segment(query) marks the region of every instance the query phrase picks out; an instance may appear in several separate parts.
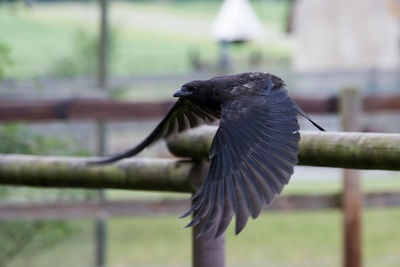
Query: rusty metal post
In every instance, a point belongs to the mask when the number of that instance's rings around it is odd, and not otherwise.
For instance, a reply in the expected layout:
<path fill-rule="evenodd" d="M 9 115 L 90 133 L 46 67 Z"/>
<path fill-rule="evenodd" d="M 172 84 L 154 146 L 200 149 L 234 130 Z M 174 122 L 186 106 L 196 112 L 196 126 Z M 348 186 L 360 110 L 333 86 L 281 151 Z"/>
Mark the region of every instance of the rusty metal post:
<path fill-rule="evenodd" d="M 362 267 L 362 205 L 361 176 L 360 171 L 351 169 L 343 169 L 343 199 L 344 225 L 344 254 L 343 263 L 345 267 Z M 361 131 L 361 124 L 362 102 L 360 91 L 356 88 L 344 88 L 341 92 L 340 105 L 342 120 L 342 126 L 344 131 Z"/>

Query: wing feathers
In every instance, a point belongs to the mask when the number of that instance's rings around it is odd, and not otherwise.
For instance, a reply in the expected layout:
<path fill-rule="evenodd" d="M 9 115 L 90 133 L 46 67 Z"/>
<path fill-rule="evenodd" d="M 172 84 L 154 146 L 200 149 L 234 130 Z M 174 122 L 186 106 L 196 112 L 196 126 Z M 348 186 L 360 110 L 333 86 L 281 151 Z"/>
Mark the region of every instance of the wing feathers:
<path fill-rule="evenodd" d="M 249 215 L 248 205 L 247 205 L 243 195 L 242 196 L 242 191 L 239 184 L 238 183 L 234 178 L 233 181 L 235 194 L 237 198 L 237 208 L 236 217 L 235 234 L 237 234 L 244 228 L 247 223 Z"/>
<path fill-rule="evenodd" d="M 250 166 L 245 162 L 243 165 L 243 170 L 246 170 L 252 174 L 248 176 L 250 177 L 254 177 L 255 181 L 256 179 L 260 187 L 259 188 L 262 192 L 265 203 L 265 204 L 269 204 L 272 200 L 275 194 L 277 194 L 273 187 L 268 180 L 269 179 L 264 179 L 264 174 L 260 175 Z"/>
<path fill-rule="evenodd" d="M 218 224 L 217 229 L 215 236 L 216 237 L 220 236 L 226 230 L 229 225 L 234 214 L 233 211 L 230 198 L 228 194 L 229 190 L 228 188 L 228 184 L 226 181 L 223 183 L 224 187 L 223 210 Z"/>
<path fill-rule="evenodd" d="M 254 175 L 252 172 L 250 172 L 246 165 L 244 163 L 240 166 L 239 171 L 241 176 L 244 177 L 244 181 L 248 184 L 247 187 L 251 187 L 252 194 L 256 195 L 261 203 L 261 204 L 265 203 L 264 193 L 258 179 Z"/>
<path fill-rule="evenodd" d="M 204 123 L 210 123 L 220 118 L 221 112 L 218 110 L 214 110 L 200 107 L 193 103 L 189 100 L 184 98 L 179 98 L 167 114 L 151 133 L 140 143 L 136 147 L 124 152 L 102 160 L 89 162 L 87 164 L 92 165 L 107 164 L 126 158 L 131 157 L 139 153 L 145 148 L 161 138 L 165 138 L 177 133 L 200 125 Z"/>
<path fill-rule="evenodd" d="M 236 177 L 238 177 L 238 181 L 240 182 L 243 189 L 243 193 L 247 195 L 247 197 L 249 200 L 248 204 L 249 204 L 248 208 L 250 212 L 251 217 L 254 218 L 258 217 L 263 207 L 264 201 L 264 200 L 263 196 L 259 194 L 259 192 L 255 189 L 254 184 L 257 181 L 251 176 L 244 176 L 243 173 L 239 173 L 241 174 Z"/>
<path fill-rule="evenodd" d="M 233 178 L 232 175 L 227 175 L 229 176 L 225 177 L 225 181 L 227 185 L 227 189 L 226 192 L 229 193 L 229 197 L 232 204 L 232 207 L 235 214 L 239 213 L 238 212 L 238 202 L 234 186 Z"/>
<path fill-rule="evenodd" d="M 230 88 L 236 92 L 244 92 L 229 95 L 225 100 L 220 102 L 222 107 L 222 119 L 220 109 L 210 108 L 198 105 L 184 97 L 180 98 L 151 133 L 140 143 L 136 147 L 107 159 L 88 163 L 92 164 L 105 164 L 135 155 L 158 140 L 197 126 L 204 123 L 209 123 L 221 118 L 220 126 L 213 140 L 209 156 L 211 162 L 207 178 L 191 199 L 193 203 L 191 209 L 181 217 L 185 217 L 193 214 L 192 221 L 185 227 L 191 227 L 200 224 L 199 236 L 215 228 L 215 237 L 219 236 L 226 230 L 235 214 L 236 218 L 235 234 L 238 234 L 245 226 L 249 217 L 257 218 L 265 206 L 269 204 L 288 182 L 293 172 L 293 167 L 297 162 L 297 155 L 299 151 L 298 143 L 300 139 L 297 111 L 319 129 L 324 130 L 318 125 L 296 104 L 288 97 L 283 81 L 277 76 L 265 74 L 250 74 L 253 80 L 241 85 L 235 85 Z M 242 79 L 247 75 L 233 75 L 232 77 Z"/>
<path fill-rule="evenodd" d="M 194 203 L 190 212 L 196 212 L 189 226 L 197 224 L 202 221 L 200 234 L 204 234 L 215 227 L 216 231 L 215 238 L 225 232 L 234 214 L 236 218 L 235 234 L 239 233 L 245 226 L 249 217 L 256 218 L 261 212 L 265 205 L 269 204 L 288 182 L 293 172 L 293 167 L 297 162 L 297 156 L 299 149 L 298 142 L 300 138 L 296 112 L 296 108 L 283 89 L 272 89 L 269 94 L 264 100 L 250 99 L 248 104 L 244 99 L 243 107 L 226 104 L 222 109 L 223 114 L 219 128 L 214 138 L 210 152 L 211 163 L 208 176 L 200 190 L 195 194 Z"/>

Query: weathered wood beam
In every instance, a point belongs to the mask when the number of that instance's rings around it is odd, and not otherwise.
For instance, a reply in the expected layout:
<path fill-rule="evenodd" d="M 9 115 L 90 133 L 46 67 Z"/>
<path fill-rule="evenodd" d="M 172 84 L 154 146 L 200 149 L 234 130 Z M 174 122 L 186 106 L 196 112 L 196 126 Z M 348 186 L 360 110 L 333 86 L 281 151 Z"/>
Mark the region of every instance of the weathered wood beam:
<path fill-rule="evenodd" d="M 65 202 L 33 203 L 0 203 L 0 220 L 29 219 L 45 219 L 80 218 L 95 217 L 105 212 L 108 216 L 133 216 L 152 215 L 181 214 L 190 208 L 190 199 L 164 199 L 160 200 L 127 200 L 121 201 L 109 200 L 102 202 Z M 280 212 L 299 210 L 313 210 L 336 209 L 342 207 L 341 194 L 334 194 L 302 195 L 282 195 L 277 197 L 265 210 L 265 212 L 273 211 Z M 400 192 L 373 192 L 363 194 L 363 206 L 369 208 L 396 207 L 400 207 Z"/>
<path fill-rule="evenodd" d="M 113 165 L 91 167 L 84 164 L 85 158 L 62 158 L 14 155 L 0 155 L 0 184 L 54 187 L 110 188 L 163 191 L 192 192 L 204 175 L 206 168 L 203 164 L 190 161 L 181 161 L 173 159 L 129 159 Z M 303 165 L 363 169 L 400 170 L 400 134 L 345 133 L 332 133 L 302 132 L 300 146 L 299 164 Z M 209 149 L 216 127 L 209 126 L 193 130 L 171 139 L 168 143 L 171 152 L 178 156 L 202 159 L 208 158 Z"/>
<path fill-rule="evenodd" d="M 104 99 L 100 99 L 70 98 L 72 99 L 54 100 L 0 100 L 0 121 L 36 121 L 59 120 L 72 120 L 76 121 L 89 120 L 131 120 L 157 118 L 162 118 L 173 104 L 174 100 L 154 102 L 132 102 Z M 296 102 L 307 112 L 312 113 L 329 113 L 336 112 L 337 108 L 337 101 L 336 97 L 328 98 L 313 98 L 295 97 Z"/>
<path fill-rule="evenodd" d="M 91 120 L 111 120 L 115 121 L 122 120 L 131 120 L 159 118 L 165 115 L 173 104 L 173 101 L 147 102 L 132 102 L 101 99 L 73 99 L 55 100 L 0 100 L 0 121 L 6 122 L 9 121 L 31 121 L 68 120 L 80 121 Z"/>
<path fill-rule="evenodd" d="M 159 118 L 165 115 L 174 102 L 174 100 L 155 102 L 132 102 L 102 99 L 70 98 L 72 99 L 54 100 L 0 100 L 0 121 L 37 121 L 60 120 L 135 120 L 145 118 Z M 321 114 L 334 113 L 338 111 L 338 96 L 315 98 L 293 96 L 293 98 L 307 113 L 317 113 Z M 381 96 L 375 95 L 364 96 L 362 103 L 364 112 L 400 112 L 400 95 L 385 95 Z"/>
<path fill-rule="evenodd" d="M 191 192 L 198 183 L 197 179 L 202 179 L 204 168 L 201 163 L 194 163 L 188 160 L 184 161 L 180 161 L 175 159 L 135 159 L 125 160 L 113 165 L 99 166 L 88 166 L 84 163 L 87 159 L 81 158 L 25 156 L 21 155 L 0 155 L 0 184 L 7 185 L 16 185 L 50 187 L 69 187 L 92 188 L 105 188 L 128 189 L 158 191 Z"/>
<path fill-rule="evenodd" d="M 400 97 L 399 93 L 394 95 L 370 95 L 363 97 L 362 102 L 362 109 L 366 112 L 399 112 L 400 110 Z"/>
<path fill-rule="evenodd" d="M 301 132 L 300 150 L 299 159 L 299 165 L 363 169 L 400 170 L 400 134 L 363 133 L 355 132 Z M 207 126 L 188 131 L 180 135 L 170 139 L 168 143 L 169 150 L 175 155 L 181 157 L 187 157 L 201 159 L 207 159 L 212 140 L 217 128 L 213 126 Z"/>
<path fill-rule="evenodd" d="M 108 216 L 133 216 L 154 215 L 177 214 L 182 214 L 190 208 L 190 199 L 184 199 L 142 200 L 137 199 L 133 200 L 107 200 L 103 202 L 99 202 L 95 201 L 91 202 L 84 201 L 80 202 L 59 202 L 37 203 L 0 203 L 0 220 L 6 219 L 10 220 L 17 219 L 51 219 L 74 218 L 80 218 L 97 217 L 104 213 Z"/>

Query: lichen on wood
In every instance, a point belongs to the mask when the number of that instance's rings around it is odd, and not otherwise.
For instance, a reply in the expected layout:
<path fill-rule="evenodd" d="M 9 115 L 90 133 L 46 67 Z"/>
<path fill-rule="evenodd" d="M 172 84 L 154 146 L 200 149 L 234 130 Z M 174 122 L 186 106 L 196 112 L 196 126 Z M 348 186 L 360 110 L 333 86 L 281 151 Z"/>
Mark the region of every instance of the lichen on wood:
<path fill-rule="evenodd" d="M 72 187 L 95 188 L 112 188 L 163 191 L 188 192 L 194 192 L 198 180 L 203 174 L 200 167 L 201 163 L 195 163 L 189 160 L 165 159 L 133 159 L 125 160 L 113 165 L 95 166 L 89 166 L 85 164 L 88 158 L 48 157 L 31 156 L 19 155 L 0 155 L 0 184 L 37 186 L 52 187 Z"/>
<path fill-rule="evenodd" d="M 128 159 L 112 165 L 98 166 L 89 166 L 85 164 L 87 158 L 50 157 L 15 155 L 0 155 L 0 184 L 57 187 L 108 188 L 184 192 L 193 192 L 199 185 L 207 170 L 207 166 L 203 161 L 207 159 L 212 140 L 217 128 L 213 127 L 202 127 L 182 134 L 169 140 L 168 145 L 171 152 L 180 157 L 193 158 L 184 160 L 174 159 Z M 360 169 L 371 169 L 400 170 L 400 134 L 356 133 L 348 132 L 344 133 L 330 132 L 326 133 L 314 132 L 301 132 L 299 164 L 303 165 Z"/>
<path fill-rule="evenodd" d="M 395 170 L 400 170 L 400 134 L 365 133 L 355 132 L 306 132 L 300 131 L 301 137 L 299 159 L 299 165 L 334 167 L 358 169 L 372 169 Z M 168 141 L 168 146 L 170 150 L 174 155 L 182 157 L 188 157 L 200 159 L 208 159 L 208 155 L 212 140 L 217 128 L 212 126 L 209 126 L 191 130 L 173 138 Z"/>
<path fill-rule="evenodd" d="M 400 170 L 400 134 L 362 133 L 357 132 L 335 133 L 321 133 L 309 132 L 302 134 L 302 140 L 300 144 L 299 164 L 305 165 L 316 166 L 339 167 L 343 168 L 364 169 Z"/>

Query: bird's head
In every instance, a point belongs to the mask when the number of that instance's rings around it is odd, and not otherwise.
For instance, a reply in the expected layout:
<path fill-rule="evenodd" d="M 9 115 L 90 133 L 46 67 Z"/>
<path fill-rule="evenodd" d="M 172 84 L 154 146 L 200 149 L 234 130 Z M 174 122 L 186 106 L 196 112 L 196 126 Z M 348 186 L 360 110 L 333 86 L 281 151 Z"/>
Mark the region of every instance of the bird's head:
<path fill-rule="evenodd" d="M 185 97 L 189 98 L 189 97 L 193 96 L 193 95 L 195 88 L 183 86 L 172 95 L 175 97 Z"/>
<path fill-rule="evenodd" d="M 208 80 L 196 80 L 184 84 L 180 89 L 173 94 L 174 97 L 186 98 L 190 100 L 199 105 L 212 107 L 216 107 L 220 105 L 215 102 L 213 91 L 213 84 Z"/>
<path fill-rule="evenodd" d="M 197 80 L 195 81 L 189 82 L 184 84 L 180 89 L 175 92 L 173 96 L 175 97 L 179 97 L 194 98 L 200 95 L 202 95 L 207 88 L 207 87 L 204 81 L 201 81 Z"/>
<path fill-rule="evenodd" d="M 240 97 L 244 94 L 258 94 L 263 93 L 264 90 L 276 88 L 284 86 L 284 82 L 279 77 L 263 72 L 250 72 L 246 73 L 242 73 L 233 75 L 227 75 L 214 77 L 208 80 L 197 80 L 186 83 L 179 90 L 174 93 L 173 97 L 187 98 L 199 105 L 217 108 L 222 104 L 231 99 Z"/>

